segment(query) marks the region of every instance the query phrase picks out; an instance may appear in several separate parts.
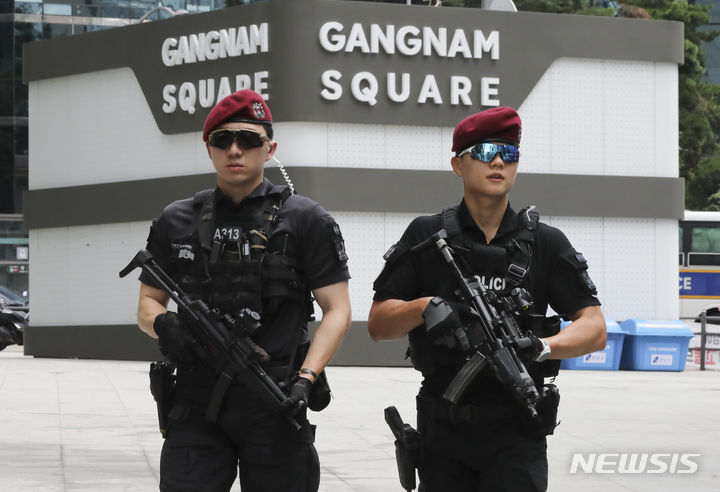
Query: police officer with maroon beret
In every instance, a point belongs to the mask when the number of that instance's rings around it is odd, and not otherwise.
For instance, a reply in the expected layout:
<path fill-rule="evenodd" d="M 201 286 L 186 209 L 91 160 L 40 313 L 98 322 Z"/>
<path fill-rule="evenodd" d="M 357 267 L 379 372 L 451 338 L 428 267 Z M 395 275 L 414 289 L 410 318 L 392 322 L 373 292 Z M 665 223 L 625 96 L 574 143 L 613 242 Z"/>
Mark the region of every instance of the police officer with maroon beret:
<path fill-rule="evenodd" d="M 423 380 L 417 399 L 417 423 L 421 442 L 417 465 L 421 492 L 546 491 L 547 485 L 546 435 L 554 431 L 559 394 L 546 378 L 557 374 L 560 359 L 574 357 L 602 349 L 606 340 L 605 324 L 594 285 L 587 273 L 587 262 L 560 230 L 538 221 L 539 214 L 532 206 L 517 212 L 509 205 L 509 195 L 517 176 L 520 153 L 521 120 L 515 109 L 497 106 L 462 119 L 454 131 L 451 163 L 453 172 L 462 179 L 464 191 L 462 203 L 435 215 L 418 217 L 411 222 L 400 239 L 385 255 L 386 264 L 374 284 L 375 294 L 368 321 L 369 334 L 376 340 L 393 340 L 409 335 L 409 354 L 415 368 L 422 372 Z M 476 376 L 455 404 L 442 396 L 465 363 L 467 355 L 458 339 L 458 328 L 477 322 L 476 314 L 459 300 L 457 279 L 452 274 L 442 254 L 426 240 L 443 228 L 447 233 L 447 241 L 465 278 L 472 278 L 488 290 L 504 297 L 511 288 L 525 288 L 531 297 L 533 313 L 520 317 L 530 343 L 517 350 L 542 398 L 538 407 L 539 417 L 531 417 L 487 366 Z M 557 317 L 545 317 L 548 306 L 573 321 L 561 331 Z M 429 319 L 444 321 L 430 326 Z"/>
<path fill-rule="evenodd" d="M 217 175 L 217 187 L 169 204 L 151 226 L 146 248 L 188 295 L 203 299 L 211 308 L 233 315 L 248 309 L 260 314 L 260 326 L 252 334 L 253 341 L 270 356 L 264 368 L 286 391 L 300 429 L 293 428 L 286 414 L 267 407 L 245 383 L 242 374 L 232 382 L 215 416 L 208 420 L 208 406 L 218 374 L 205 364 L 199 345 L 188 330 L 183 314 L 167 310 L 169 297 L 148 275 L 142 273 L 138 314 L 139 328 L 158 340 L 161 351 L 177 365 L 176 382 L 160 464 L 160 491 L 229 492 L 238 474 L 243 492 L 313 492 L 319 488 L 319 463 L 314 443 L 314 426 L 308 422 L 305 408 L 320 409 L 328 400 L 314 404 L 311 396 L 324 380 L 322 372 L 338 348 L 350 325 L 347 257 L 339 227 L 323 207 L 286 186 L 275 185 L 264 177 L 264 164 L 273 157 L 278 144 L 273 140 L 272 116 L 264 99 L 252 90 L 241 90 L 222 99 L 209 113 L 201 135 Z M 313 298 L 322 310 L 322 320 L 310 343 L 306 324 L 313 314 Z"/>

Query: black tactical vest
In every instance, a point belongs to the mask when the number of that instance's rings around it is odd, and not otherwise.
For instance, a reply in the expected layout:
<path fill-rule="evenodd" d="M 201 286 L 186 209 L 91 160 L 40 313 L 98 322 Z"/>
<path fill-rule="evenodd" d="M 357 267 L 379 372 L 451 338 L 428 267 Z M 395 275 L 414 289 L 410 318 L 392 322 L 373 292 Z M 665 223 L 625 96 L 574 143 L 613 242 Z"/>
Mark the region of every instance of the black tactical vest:
<path fill-rule="evenodd" d="M 192 250 L 186 254 L 185 261 L 178 261 L 176 280 L 189 295 L 204 299 L 211 307 L 233 315 L 244 308 L 249 308 L 259 313 L 266 319 L 274 314 L 282 302 L 289 300 L 309 305 L 308 317 L 312 312 L 310 296 L 297 260 L 287 249 L 287 238 L 274 238 L 271 242 L 274 226 L 279 222 L 282 205 L 291 193 L 288 187 L 282 187 L 279 191 L 270 193 L 244 214 L 232 216 L 232 221 L 226 224 L 217 223 L 216 195 L 212 189 L 197 193 L 193 200 L 193 215 L 194 231 L 190 239 Z"/>
<path fill-rule="evenodd" d="M 466 278 L 478 275 L 487 289 L 495 291 L 500 295 L 506 294 L 516 287 L 523 287 L 531 293 L 531 267 L 539 214 L 533 205 L 523 209 L 518 214 L 521 225 L 502 245 L 487 245 L 469 241 L 462 233 L 458 217 L 459 205 L 444 208 L 441 217 L 441 228 L 447 232 L 447 242 L 454 252 L 458 265 Z M 433 345 L 426 333 L 424 325 L 410 332 L 408 353 L 416 369 L 422 372 L 424 376 L 432 376 L 439 367 L 458 367 L 463 361 L 459 352 L 443 350 Z M 547 318 L 542 315 L 531 314 L 523 317 L 521 321 L 523 331 L 531 330 L 539 337 L 546 337 L 556 334 L 559 330 L 559 320 Z M 550 360 L 542 363 L 532 363 L 528 368 L 532 378 L 538 383 L 542 383 L 544 377 L 554 377 L 559 369 L 559 361 Z M 491 265 L 495 274 L 488 274 Z"/>
<path fill-rule="evenodd" d="M 444 208 L 441 217 L 441 226 L 448 234 L 447 242 L 457 252 L 462 263 L 461 268 L 466 276 L 478 273 L 477 268 L 484 262 L 483 257 L 488 256 L 492 260 L 498 258 L 498 250 L 502 251 L 500 255 L 505 257 L 504 280 L 502 288 L 498 289 L 493 286 L 485 286 L 493 290 L 510 291 L 513 287 L 523 286 L 530 291 L 530 279 L 529 274 L 535 240 L 535 232 L 539 218 L 539 214 L 534 205 L 523 209 L 517 214 L 522 224 L 508 240 L 501 246 L 486 245 L 469 242 L 462 234 L 460 223 L 458 217 L 459 205 Z"/>

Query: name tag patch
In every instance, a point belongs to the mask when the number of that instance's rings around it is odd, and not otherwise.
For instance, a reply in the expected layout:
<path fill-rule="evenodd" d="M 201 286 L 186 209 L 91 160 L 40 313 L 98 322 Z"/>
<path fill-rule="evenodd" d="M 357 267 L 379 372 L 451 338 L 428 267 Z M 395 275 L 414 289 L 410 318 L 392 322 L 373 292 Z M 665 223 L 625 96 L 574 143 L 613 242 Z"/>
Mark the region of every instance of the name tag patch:
<path fill-rule="evenodd" d="M 213 240 L 223 242 L 237 242 L 241 241 L 242 235 L 242 228 L 235 226 L 229 226 L 225 227 L 217 227 L 213 236 Z"/>

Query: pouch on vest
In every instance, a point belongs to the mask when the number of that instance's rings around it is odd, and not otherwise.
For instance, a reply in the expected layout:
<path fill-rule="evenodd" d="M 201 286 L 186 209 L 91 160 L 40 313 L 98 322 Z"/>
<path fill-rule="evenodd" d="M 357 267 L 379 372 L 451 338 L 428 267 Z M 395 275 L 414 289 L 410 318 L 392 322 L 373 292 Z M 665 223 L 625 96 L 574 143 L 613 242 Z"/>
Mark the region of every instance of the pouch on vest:
<path fill-rule="evenodd" d="M 536 407 L 538 413 L 538 417 L 532 418 L 525 412 L 521 420 L 523 429 L 529 437 L 538 439 L 554 433 L 554 429 L 559 425 L 557 419 L 560 397 L 559 391 L 556 385 L 552 384 L 544 384 L 541 389 L 541 397 Z"/>
<path fill-rule="evenodd" d="M 331 400 L 331 392 L 328 379 L 325 371 L 324 370 L 319 373 L 317 378 L 312 386 L 308 400 L 308 408 L 313 411 L 318 412 L 326 408 L 329 404 Z"/>
<path fill-rule="evenodd" d="M 433 349 L 432 344 L 424 329 L 421 327 L 413 330 L 408 334 L 409 344 L 405 357 L 410 359 L 413 368 L 421 372 L 426 377 L 435 373 L 435 363 L 433 355 Z"/>
<path fill-rule="evenodd" d="M 311 388 L 308 398 L 308 408 L 313 411 L 318 412 L 326 408 L 330 403 L 332 396 L 327 376 L 324 369 L 317 376 Z M 311 342 L 309 340 L 300 344 L 296 353 L 291 359 L 291 370 L 296 371 L 292 366 L 298 367 L 295 363 L 296 359 L 302 363 L 308 353 Z"/>
<path fill-rule="evenodd" d="M 545 338 L 553 336 L 559 333 L 563 315 L 557 315 L 548 317 L 538 314 L 530 314 L 523 316 L 527 321 L 533 334 L 539 338 Z M 548 359 L 538 364 L 540 367 L 540 376 L 543 378 L 552 378 L 558 376 L 560 367 L 561 360 L 557 359 Z"/>

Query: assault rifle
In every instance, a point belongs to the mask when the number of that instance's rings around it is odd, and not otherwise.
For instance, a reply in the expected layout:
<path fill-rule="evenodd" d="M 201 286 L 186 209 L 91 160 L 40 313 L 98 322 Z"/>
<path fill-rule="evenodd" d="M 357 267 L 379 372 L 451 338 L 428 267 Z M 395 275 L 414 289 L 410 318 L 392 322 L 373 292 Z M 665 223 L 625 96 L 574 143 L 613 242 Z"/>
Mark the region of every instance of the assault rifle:
<path fill-rule="evenodd" d="M 459 286 L 460 295 L 464 303 L 473 309 L 475 321 L 468 327 L 459 327 L 454 334 L 468 360 L 451 382 L 443 395 L 446 400 L 456 404 L 475 376 L 487 365 L 499 382 L 509 389 L 516 401 L 527 410 L 531 417 L 536 418 L 538 414 L 536 407 L 540 399 L 538 391 L 524 364 L 517 354 L 517 350 L 529 347 L 531 343 L 530 338 L 522 336 L 516 320 L 515 312 L 529 309 L 532 304 L 529 294 L 523 288 L 516 288 L 507 296 L 500 296 L 486 289 L 481 280 L 476 275 L 472 284 L 466 279 L 455 261 L 452 250 L 446 242 L 447 234 L 446 230 L 440 230 L 425 242 L 419 244 L 415 248 L 423 247 L 429 242 L 434 243 L 450 268 Z"/>
<path fill-rule="evenodd" d="M 205 347 L 206 356 L 202 360 L 211 365 L 219 374 L 208 405 L 206 417 L 209 421 L 216 421 L 225 395 L 232 381 L 240 374 L 247 375 L 243 382 L 272 409 L 287 411 L 291 401 L 264 369 L 260 363 L 269 360 L 269 356 L 253 342 L 250 336 L 260 325 L 258 314 L 250 309 L 244 309 L 235 317 L 210 309 L 201 299 L 191 299 L 156 262 L 148 250 L 141 250 L 119 274 L 122 279 L 138 266 L 149 275 L 172 299 L 186 318 L 191 334 Z M 300 424 L 288 413 L 288 418 L 293 428 L 300 430 Z"/>

